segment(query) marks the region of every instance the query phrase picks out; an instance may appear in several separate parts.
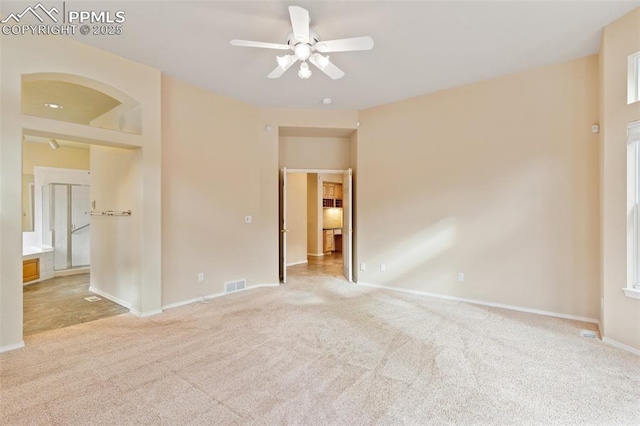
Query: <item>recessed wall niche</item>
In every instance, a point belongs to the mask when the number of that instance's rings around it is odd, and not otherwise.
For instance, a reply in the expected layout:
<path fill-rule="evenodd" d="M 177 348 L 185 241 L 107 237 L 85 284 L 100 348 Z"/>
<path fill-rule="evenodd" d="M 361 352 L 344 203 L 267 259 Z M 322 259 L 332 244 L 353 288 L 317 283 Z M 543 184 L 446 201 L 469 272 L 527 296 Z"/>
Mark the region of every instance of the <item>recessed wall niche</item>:
<path fill-rule="evenodd" d="M 39 73 L 22 75 L 22 114 L 72 123 L 136 134 L 142 134 L 141 121 L 141 108 L 138 102 L 119 90 L 96 81 L 75 75 L 56 73 Z"/>

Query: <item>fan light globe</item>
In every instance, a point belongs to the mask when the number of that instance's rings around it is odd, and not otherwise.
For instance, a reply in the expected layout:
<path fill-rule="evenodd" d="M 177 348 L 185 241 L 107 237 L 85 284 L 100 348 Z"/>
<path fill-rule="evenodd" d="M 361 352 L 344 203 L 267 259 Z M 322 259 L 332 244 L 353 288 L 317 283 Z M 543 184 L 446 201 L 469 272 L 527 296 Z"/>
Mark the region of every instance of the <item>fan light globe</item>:
<path fill-rule="evenodd" d="M 298 75 L 301 79 L 309 79 L 312 73 L 307 63 L 303 62 L 301 65 Z"/>
<path fill-rule="evenodd" d="M 311 53 L 311 49 L 307 44 L 301 43 L 297 45 L 296 46 L 294 50 L 295 54 L 301 61 L 305 61 L 309 57 Z"/>
<path fill-rule="evenodd" d="M 330 57 L 326 56 L 327 57 L 319 55 L 317 61 L 318 66 L 321 68 L 322 68 L 326 67 L 329 63 L 329 58 Z"/>

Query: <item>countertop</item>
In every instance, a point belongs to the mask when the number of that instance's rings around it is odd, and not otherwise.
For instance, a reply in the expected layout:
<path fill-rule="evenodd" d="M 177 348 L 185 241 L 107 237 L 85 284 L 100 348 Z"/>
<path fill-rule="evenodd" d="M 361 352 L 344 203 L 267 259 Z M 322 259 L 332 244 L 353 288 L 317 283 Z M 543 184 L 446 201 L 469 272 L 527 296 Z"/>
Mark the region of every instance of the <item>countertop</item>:
<path fill-rule="evenodd" d="M 23 256 L 27 256 L 49 252 L 53 251 L 53 248 L 50 246 L 44 246 L 40 247 L 32 247 L 34 246 L 24 248 L 23 251 Z"/>

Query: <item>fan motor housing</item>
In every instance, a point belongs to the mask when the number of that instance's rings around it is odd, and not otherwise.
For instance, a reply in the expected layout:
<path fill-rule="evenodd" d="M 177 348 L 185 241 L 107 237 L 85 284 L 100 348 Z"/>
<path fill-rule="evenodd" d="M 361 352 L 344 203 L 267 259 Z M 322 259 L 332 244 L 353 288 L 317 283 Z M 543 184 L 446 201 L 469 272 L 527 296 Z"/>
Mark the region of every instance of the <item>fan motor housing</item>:
<path fill-rule="evenodd" d="M 308 43 L 307 43 L 310 47 L 314 47 L 316 44 L 320 39 L 318 35 L 318 34 L 311 30 L 309 30 L 309 37 L 310 39 Z M 292 31 L 287 35 L 286 40 L 286 44 L 293 47 L 294 47 L 302 42 L 296 40 L 294 35 Z"/>

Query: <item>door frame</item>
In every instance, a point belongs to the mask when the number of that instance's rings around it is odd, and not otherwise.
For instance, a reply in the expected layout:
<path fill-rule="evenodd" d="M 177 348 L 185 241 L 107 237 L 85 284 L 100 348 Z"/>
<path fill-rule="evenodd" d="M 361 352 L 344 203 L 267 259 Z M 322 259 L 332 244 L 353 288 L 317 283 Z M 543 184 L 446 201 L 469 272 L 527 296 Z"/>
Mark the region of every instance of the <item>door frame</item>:
<path fill-rule="evenodd" d="M 352 271 L 352 282 L 357 283 L 356 276 L 355 259 L 356 259 L 354 247 L 356 246 L 355 242 L 356 224 L 354 212 L 355 212 L 357 203 L 354 190 L 353 192 L 354 182 L 352 178 L 351 187 L 352 192 L 351 217 L 352 230 L 351 257 L 352 263 L 351 267 Z M 352 170 L 352 177 L 356 176 L 353 168 L 340 169 L 296 169 L 284 167 L 278 169 L 279 176 L 284 168 L 286 174 L 296 173 L 317 174 L 337 174 L 344 175 L 350 169 Z M 282 232 L 282 206 L 279 204 L 278 213 L 278 226 L 279 234 Z M 284 268 L 286 277 L 286 264 L 282 266 L 282 257 L 278 256 L 279 268 Z M 282 240 L 279 235 L 278 240 L 279 252 L 282 253 Z M 281 188 L 282 183 L 282 179 L 278 178 L 278 187 Z M 343 256 L 343 267 L 346 260 Z M 286 283 L 286 279 L 285 281 L 281 281 L 281 283 Z M 320 239 L 321 235 L 318 236 Z"/>

